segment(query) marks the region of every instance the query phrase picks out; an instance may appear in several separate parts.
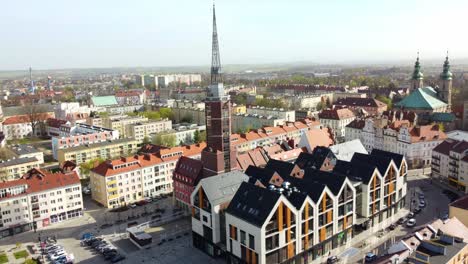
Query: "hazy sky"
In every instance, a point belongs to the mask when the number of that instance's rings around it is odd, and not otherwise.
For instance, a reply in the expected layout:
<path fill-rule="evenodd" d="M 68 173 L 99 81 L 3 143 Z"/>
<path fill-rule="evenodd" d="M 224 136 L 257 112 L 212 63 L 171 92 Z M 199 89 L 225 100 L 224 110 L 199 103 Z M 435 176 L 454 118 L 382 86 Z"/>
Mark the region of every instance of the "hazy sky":
<path fill-rule="evenodd" d="M 217 0 L 216 5 L 222 64 L 293 62 L 304 61 L 322 63 L 360 62 L 396 60 L 414 60 L 416 51 L 420 50 L 422 59 L 443 59 L 447 48 L 454 62 L 458 58 L 468 58 L 468 0 L 462 0 L 277 0 Z M 211 34 L 211 0 L 88 0 L 4 0 L 1 5 L 0 26 L 0 70 L 33 68 L 48 69 L 78 67 L 160 66 L 205 65 L 210 64 Z"/>

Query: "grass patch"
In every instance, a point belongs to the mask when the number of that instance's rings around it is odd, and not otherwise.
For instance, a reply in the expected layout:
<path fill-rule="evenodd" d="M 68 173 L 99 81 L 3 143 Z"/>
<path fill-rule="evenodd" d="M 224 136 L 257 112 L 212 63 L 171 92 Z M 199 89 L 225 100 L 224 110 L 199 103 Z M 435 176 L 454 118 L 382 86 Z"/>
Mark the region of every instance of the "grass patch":
<path fill-rule="evenodd" d="M 23 250 L 16 252 L 13 254 L 16 259 L 25 258 L 29 256 L 29 255 L 26 250 Z"/>
<path fill-rule="evenodd" d="M 7 258 L 6 254 L 0 254 L 0 264 L 7 263 L 8 263 L 8 256 Z"/>
<path fill-rule="evenodd" d="M 37 261 L 32 259 L 28 259 L 22 264 L 36 264 L 40 262 Z"/>

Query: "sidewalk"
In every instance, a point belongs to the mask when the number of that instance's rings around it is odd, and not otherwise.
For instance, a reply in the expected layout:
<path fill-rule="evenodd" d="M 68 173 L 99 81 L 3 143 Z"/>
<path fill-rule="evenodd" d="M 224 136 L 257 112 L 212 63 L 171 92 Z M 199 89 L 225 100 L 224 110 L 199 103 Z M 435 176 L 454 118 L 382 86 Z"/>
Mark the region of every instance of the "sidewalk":
<path fill-rule="evenodd" d="M 377 225 L 363 232 L 358 235 L 353 237 L 347 244 L 332 250 L 330 256 L 337 256 L 342 259 L 340 263 L 356 263 L 360 260 L 363 259 L 364 255 L 373 249 L 377 246 L 390 238 L 391 233 L 387 233 L 380 237 L 377 236 L 379 231 L 383 230 L 393 223 L 394 223 L 400 218 L 408 214 L 409 212 L 407 208 L 402 208 L 398 213 L 383 221 Z M 313 264 L 326 263 L 328 256 L 329 255 L 325 255 L 319 258 L 310 263 Z M 361 246 L 366 245 L 363 247 Z M 346 255 L 343 257 L 341 256 Z"/>

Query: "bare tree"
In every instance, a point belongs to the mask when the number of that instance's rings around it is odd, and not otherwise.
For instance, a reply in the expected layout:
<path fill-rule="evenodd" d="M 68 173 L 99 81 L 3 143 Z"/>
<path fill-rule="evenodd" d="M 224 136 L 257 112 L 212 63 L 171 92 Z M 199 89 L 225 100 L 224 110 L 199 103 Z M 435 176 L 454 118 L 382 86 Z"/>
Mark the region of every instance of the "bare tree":
<path fill-rule="evenodd" d="M 36 104 L 38 103 L 33 100 L 35 99 L 28 99 L 24 107 L 25 108 L 26 116 L 27 121 L 30 123 L 32 130 L 32 137 L 35 137 L 36 135 L 37 130 L 39 127 L 48 117 L 49 116 L 47 112 L 48 110 L 42 105 Z"/>

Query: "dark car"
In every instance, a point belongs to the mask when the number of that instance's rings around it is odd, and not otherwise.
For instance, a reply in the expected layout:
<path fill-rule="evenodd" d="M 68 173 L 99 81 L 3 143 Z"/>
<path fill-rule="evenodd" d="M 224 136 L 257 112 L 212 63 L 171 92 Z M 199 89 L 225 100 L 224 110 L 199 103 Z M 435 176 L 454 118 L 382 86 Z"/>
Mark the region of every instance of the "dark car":
<path fill-rule="evenodd" d="M 109 260 L 110 260 L 117 256 L 118 255 L 120 255 L 116 252 L 112 252 L 110 253 L 104 254 L 104 259 Z"/>
<path fill-rule="evenodd" d="M 376 255 L 372 253 L 367 253 L 365 257 L 365 261 L 366 263 L 370 263 L 377 259 L 377 255 Z"/>
<path fill-rule="evenodd" d="M 327 264 L 337 263 L 339 262 L 339 258 L 336 256 L 330 256 L 332 257 L 328 257 L 327 262 Z"/>
<path fill-rule="evenodd" d="M 405 217 L 403 217 L 401 218 L 396 222 L 400 225 L 401 225 L 405 223 L 408 219 Z"/>
<path fill-rule="evenodd" d="M 414 214 L 418 214 L 423 210 L 420 208 L 416 208 L 413 210 Z"/>
<path fill-rule="evenodd" d="M 144 200 L 142 200 L 135 203 L 135 204 L 139 206 L 142 206 L 148 204 L 148 201 Z"/>
<path fill-rule="evenodd" d="M 391 230 L 392 230 L 396 229 L 397 225 L 394 223 L 390 225 L 389 228 Z"/>
<path fill-rule="evenodd" d="M 111 260 L 111 263 L 116 263 L 120 261 L 125 259 L 126 257 L 122 255 L 118 255 L 114 256 Z"/>

